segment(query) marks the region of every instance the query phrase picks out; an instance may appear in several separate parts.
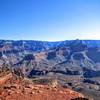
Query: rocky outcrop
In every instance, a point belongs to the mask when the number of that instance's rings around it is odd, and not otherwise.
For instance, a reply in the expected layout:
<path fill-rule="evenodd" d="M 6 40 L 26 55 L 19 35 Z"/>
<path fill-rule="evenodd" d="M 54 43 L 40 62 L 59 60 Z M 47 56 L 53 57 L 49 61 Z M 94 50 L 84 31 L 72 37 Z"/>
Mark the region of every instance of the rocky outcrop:
<path fill-rule="evenodd" d="M 8 74 L 4 76 L 0 77 L 0 85 L 6 84 L 4 83 L 6 82 L 13 77 L 11 73 Z"/>
<path fill-rule="evenodd" d="M 30 80 L 26 79 L 19 78 L 15 78 L 13 77 L 12 79 L 8 79 L 11 77 L 11 74 L 8 75 L 3 78 L 0 78 L 0 82 L 1 81 L 3 82 L 3 86 L 1 87 L 0 88 L 0 99 L 3 100 L 24 100 L 22 99 L 27 100 L 34 100 L 32 99 L 37 100 L 60 100 L 64 99 L 64 100 L 68 99 L 66 100 L 71 100 L 79 97 L 82 98 L 85 96 L 80 93 L 73 91 L 72 90 L 60 87 L 55 87 L 55 85 L 53 82 L 53 87 L 52 87 L 49 85 L 42 85 L 30 83 Z M 5 82 L 7 83 L 4 83 Z"/>

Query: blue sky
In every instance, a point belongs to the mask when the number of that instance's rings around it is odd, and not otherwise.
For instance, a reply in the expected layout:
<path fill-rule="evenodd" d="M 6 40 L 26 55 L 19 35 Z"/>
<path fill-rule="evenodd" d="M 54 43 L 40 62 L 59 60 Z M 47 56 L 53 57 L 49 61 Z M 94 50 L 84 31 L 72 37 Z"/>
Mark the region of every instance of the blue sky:
<path fill-rule="evenodd" d="M 4 39 L 21 40 L 21 39 L 26 40 L 43 40 L 52 41 L 76 39 L 100 39 L 100 0 L 0 0 L 0 39 Z"/>

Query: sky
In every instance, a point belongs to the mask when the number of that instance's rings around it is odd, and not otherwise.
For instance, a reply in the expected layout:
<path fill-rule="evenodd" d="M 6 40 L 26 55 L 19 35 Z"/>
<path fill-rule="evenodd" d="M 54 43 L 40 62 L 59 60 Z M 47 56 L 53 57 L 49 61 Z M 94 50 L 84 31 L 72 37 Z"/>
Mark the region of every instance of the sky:
<path fill-rule="evenodd" d="M 32 40 L 57 41 L 64 40 L 83 39 L 100 39 L 100 0 L 0 0 L 0 39 L 15 40 Z"/>

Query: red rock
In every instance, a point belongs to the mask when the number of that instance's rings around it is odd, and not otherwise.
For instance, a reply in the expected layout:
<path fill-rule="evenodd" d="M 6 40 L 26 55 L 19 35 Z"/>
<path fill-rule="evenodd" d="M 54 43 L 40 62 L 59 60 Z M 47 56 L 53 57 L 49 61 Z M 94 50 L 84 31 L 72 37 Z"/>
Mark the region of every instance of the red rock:
<path fill-rule="evenodd" d="M 11 74 L 8 75 L 2 78 L 0 78 L 0 82 L 6 86 L 10 86 L 11 88 L 7 89 L 3 89 L 3 86 L 2 89 L 0 91 L 0 99 L 3 100 L 69 100 L 79 97 L 85 97 L 81 94 L 76 92 L 69 89 L 67 89 L 60 87 L 51 87 L 48 85 L 35 85 L 31 83 L 27 84 L 25 84 L 25 80 L 20 80 L 22 79 L 16 80 L 14 80 L 10 79 L 13 81 L 8 80 L 10 81 L 7 80 L 11 78 Z M 12 89 L 12 88 L 13 88 L 13 92 Z M 2 98 L 4 99 L 1 99 Z"/>

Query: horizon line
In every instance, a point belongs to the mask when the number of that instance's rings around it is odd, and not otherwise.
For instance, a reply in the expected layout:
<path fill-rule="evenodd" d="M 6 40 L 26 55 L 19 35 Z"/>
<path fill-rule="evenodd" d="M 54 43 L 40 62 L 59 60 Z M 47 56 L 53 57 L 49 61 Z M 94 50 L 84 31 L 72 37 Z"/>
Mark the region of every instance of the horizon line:
<path fill-rule="evenodd" d="M 30 39 L 0 39 L 1 42 L 1 40 L 8 41 L 37 41 L 50 42 L 54 42 L 67 41 L 72 41 L 77 40 L 90 41 L 100 41 L 100 39 L 71 39 L 59 40 L 53 40 L 55 41 L 51 40 L 44 40 L 32 39 L 34 40 Z"/>

